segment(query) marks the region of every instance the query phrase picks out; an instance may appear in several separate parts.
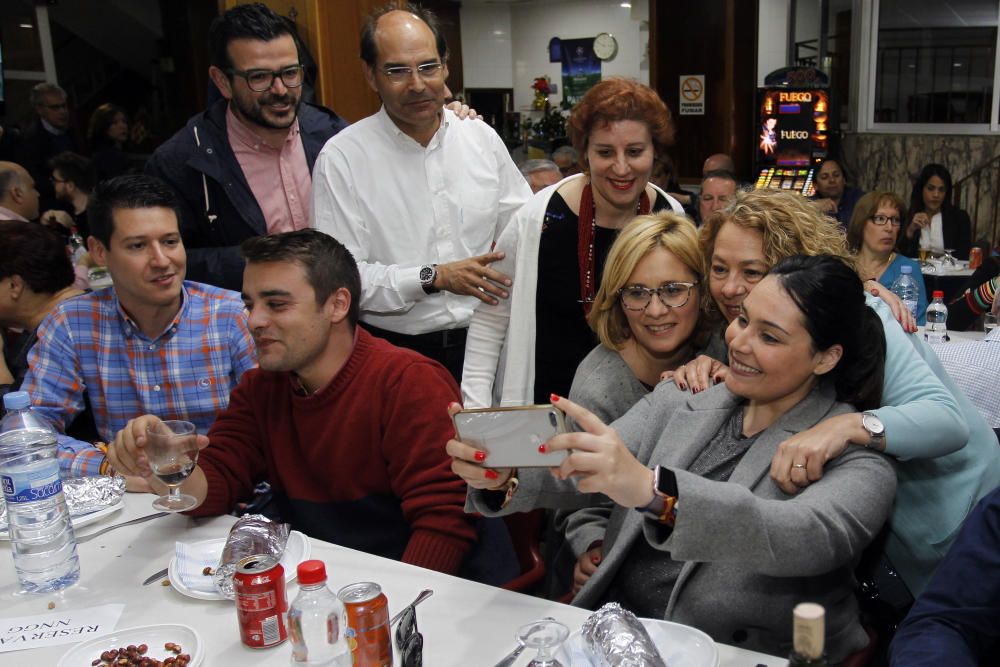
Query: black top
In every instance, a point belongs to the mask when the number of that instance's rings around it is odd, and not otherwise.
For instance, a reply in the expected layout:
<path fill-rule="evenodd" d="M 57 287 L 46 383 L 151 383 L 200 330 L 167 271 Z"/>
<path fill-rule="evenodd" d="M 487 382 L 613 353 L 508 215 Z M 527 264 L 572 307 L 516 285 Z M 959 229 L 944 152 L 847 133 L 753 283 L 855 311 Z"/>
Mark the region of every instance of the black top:
<path fill-rule="evenodd" d="M 578 365 L 600 341 L 586 323 L 581 296 L 578 251 L 578 216 L 574 214 L 561 196 L 557 193 L 552 196 L 546 211 L 540 239 L 538 277 L 536 290 L 536 323 L 534 403 L 549 403 L 551 393 L 567 396 Z M 618 230 L 599 227 L 595 229 L 594 246 L 596 276 L 593 277 L 595 294 L 602 278 L 604 264 Z M 652 207 L 653 212 L 670 208 L 668 200 L 659 193 Z"/>

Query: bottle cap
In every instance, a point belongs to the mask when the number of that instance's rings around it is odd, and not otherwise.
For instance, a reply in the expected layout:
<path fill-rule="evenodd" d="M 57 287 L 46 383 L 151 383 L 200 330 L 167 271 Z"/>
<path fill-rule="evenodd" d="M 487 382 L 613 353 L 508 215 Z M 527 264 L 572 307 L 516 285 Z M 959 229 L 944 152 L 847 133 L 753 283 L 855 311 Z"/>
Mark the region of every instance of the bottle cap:
<path fill-rule="evenodd" d="M 901 273 L 904 274 L 912 274 L 912 266 L 908 265 L 903 265 L 901 268 Z"/>
<path fill-rule="evenodd" d="M 932 299 L 939 299 L 937 298 L 943 299 L 944 295 L 943 291 L 939 290 L 934 290 L 932 293 Z"/>
<path fill-rule="evenodd" d="M 320 583 L 326 580 L 326 574 L 324 561 L 314 559 L 301 562 L 297 567 L 297 574 L 299 585 L 306 585 Z"/>
<path fill-rule="evenodd" d="M 26 391 L 16 391 L 4 395 L 4 407 L 8 410 L 17 410 L 29 407 L 31 403 L 29 395 Z"/>

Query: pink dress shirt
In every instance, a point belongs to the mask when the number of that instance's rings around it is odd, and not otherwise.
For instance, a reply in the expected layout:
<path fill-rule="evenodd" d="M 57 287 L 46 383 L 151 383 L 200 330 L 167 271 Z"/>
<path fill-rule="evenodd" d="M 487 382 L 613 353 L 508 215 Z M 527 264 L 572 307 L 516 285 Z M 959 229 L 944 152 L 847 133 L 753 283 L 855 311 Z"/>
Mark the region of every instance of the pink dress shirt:
<path fill-rule="evenodd" d="M 272 148 L 249 127 L 237 118 L 230 107 L 227 111 L 227 131 L 229 142 L 251 190 L 263 213 L 268 233 L 277 233 L 309 228 L 309 209 L 311 198 L 311 177 L 303 145 L 300 139 L 298 119 L 290 128 L 286 139 L 280 149 Z"/>

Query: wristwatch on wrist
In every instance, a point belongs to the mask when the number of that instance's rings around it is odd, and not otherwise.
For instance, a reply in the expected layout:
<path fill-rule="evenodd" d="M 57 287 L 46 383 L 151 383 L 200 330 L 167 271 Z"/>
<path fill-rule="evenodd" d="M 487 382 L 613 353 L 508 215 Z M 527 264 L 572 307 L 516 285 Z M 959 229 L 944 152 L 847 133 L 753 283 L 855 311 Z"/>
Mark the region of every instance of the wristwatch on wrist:
<path fill-rule="evenodd" d="M 646 507 L 636 508 L 649 518 L 670 526 L 674 524 L 676 512 L 678 495 L 676 477 L 671 469 L 661 466 L 656 466 L 654 470 L 653 489 L 654 496 L 652 500 Z"/>
<path fill-rule="evenodd" d="M 868 433 L 870 437 L 870 443 L 865 446 L 881 450 L 884 448 L 885 428 L 883 422 L 872 412 L 866 411 L 862 413 L 862 426 Z"/>
<path fill-rule="evenodd" d="M 433 286 L 437 276 L 436 264 L 422 266 L 419 271 L 419 277 L 423 291 L 427 294 L 433 294 L 439 292 L 439 290 Z"/>

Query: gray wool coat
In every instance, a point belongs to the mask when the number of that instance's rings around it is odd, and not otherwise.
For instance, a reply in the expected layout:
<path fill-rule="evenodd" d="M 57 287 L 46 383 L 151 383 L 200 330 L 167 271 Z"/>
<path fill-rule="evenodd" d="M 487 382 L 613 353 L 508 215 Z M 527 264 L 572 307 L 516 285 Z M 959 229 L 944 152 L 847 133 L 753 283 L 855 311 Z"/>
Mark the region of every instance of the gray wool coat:
<path fill-rule="evenodd" d="M 696 395 L 680 391 L 671 383 L 662 383 L 613 425 L 639 462 L 670 467 L 677 477 L 678 503 L 674 530 L 670 531 L 631 508 L 601 504 L 602 495 L 579 494 L 572 480 L 559 481 L 544 469 L 521 469 L 519 488 L 506 509 L 491 512 L 485 492 L 470 490 L 466 509 L 494 516 L 544 507 L 581 510 L 572 515 L 567 535 L 579 555 L 595 540 L 603 540 L 604 557 L 598 569 L 572 602 L 591 609 L 599 605 L 635 541 L 643 539 L 675 560 L 685 562 L 668 603 L 665 619 L 700 628 L 718 641 L 777 655 L 787 654 L 791 648 L 792 608 L 801 601 L 819 602 L 826 608 L 827 654 L 836 663 L 869 641 L 859 622 L 853 568 L 890 513 L 897 484 L 891 460 L 873 450 L 852 446 L 825 467 L 823 478 L 796 495 L 786 495 L 769 478 L 770 463 L 781 442 L 831 416 L 853 411 L 853 407 L 837 402 L 831 388 L 820 385 L 758 437 L 726 482 L 711 481 L 685 471 L 743 401 L 721 385 Z"/>

